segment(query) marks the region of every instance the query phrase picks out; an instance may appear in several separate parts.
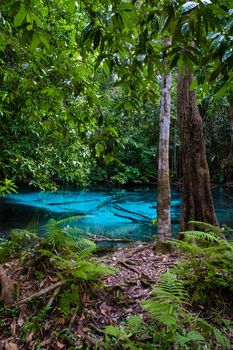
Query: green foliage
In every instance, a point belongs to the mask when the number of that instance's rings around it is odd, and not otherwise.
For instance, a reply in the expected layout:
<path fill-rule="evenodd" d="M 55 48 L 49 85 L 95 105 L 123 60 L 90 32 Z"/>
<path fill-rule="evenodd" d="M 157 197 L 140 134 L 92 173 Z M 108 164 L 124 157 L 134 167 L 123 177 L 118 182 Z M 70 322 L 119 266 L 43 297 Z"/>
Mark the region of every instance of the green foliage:
<path fill-rule="evenodd" d="M 10 258 L 18 258 L 24 259 L 25 256 L 31 251 L 38 241 L 37 233 L 28 231 L 28 230 L 15 229 L 11 231 L 9 235 L 9 239 L 0 239 L 0 263 L 7 261 Z"/>
<path fill-rule="evenodd" d="M 69 289 L 65 290 L 59 294 L 59 306 L 60 312 L 66 319 L 70 315 L 73 306 L 75 307 L 81 303 L 80 296 L 80 291 L 78 286 L 76 285 L 71 285 Z"/>
<path fill-rule="evenodd" d="M 225 228 L 214 227 L 208 224 L 196 222 L 191 223 L 207 231 L 190 231 L 184 232 L 184 241 L 171 240 L 172 243 L 180 250 L 189 255 L 189 259 L 186 261 L 182 261 L 175 270 L 176 274 L 181 277 L 192 296 L 192 298 L 195 302 L 202 303 L 209 305 L 218 305 L 218 298 L 225 298 L 232 293 L 233 275 L 232 265 L 233 261 L 233 245 L 231 241 L 227 241 L 224 237 Z"/>
<path fill-rule="evenodd" d="M 15 179 L 16 183 L 43 189 L 55 189 L 59 182 L 85 185 L 89 182 L 121 184 L 156 182 L 156 137 L 158 130 L 158 114 L 160 94 L 160 74 L 164 71 L 162 41 L 164 32 L 172 38 L 172 44 L 166 54 L 171 69 L 181 68 L 185 63 L 197 76 L 193 88 L 198 89 L 202 106 L 208 104 L 208 109 L 212 109 L 214 93 L 220 90 L 219 97 L 231 94 L 232 72 L 232 26 L 230 1 L 213 4 L 209 1 L 184 2 L 164 1 L 153 4 L 145 0 L 138 2 L 92 2 L 57 0 L 50 4 L 44 1 L 37 2 L 30 0 L 26 3 L 15 0 L 9 1 L 4 0 L 1 4 L 0 31 L 0 76 L 2 81 L 0 95 L 0 141 L 1 145 L 0 164 L 0 177 Z M 213 120 L 206 121 L 208 158 L 213 172 L 220 172 L 220 164 L 225 164 L 230 146 L 229 123 L 227 119 L 228 104 L 224 102 L 224 107 L 215 99 L 217 106 L 211 114 L 217 127 L 212 128 Z M 172 107 L 171 154 L 172 174 L 177 175 L 179 142 L 175 117 L 175 108 Z M 227 172 L 232 171 L 229 159 Z M 211 81 L 211 85 L 206 83 L 207 79 Z"/>
<path fill-rule="evenodd" d="M 155 322 L 151 322 L 147 325 L 140 317 L 136 316 L 129 319 L 124 326 L 118 327 L 108 326 L 105 331 L 106 335 L 106 344 L 114 349 L 122 348 L 125 349 L 144 349 L 159 348 L 165 350 L 171 349 L 175 344 L 180 349 L 210 349 L 213 343 L 225 349 L 230 349 L 230 343 L 226 336 L 217 328 L 203 319 L 200 318 L 188 310 L 191 306 L 188 294 L 182 281 L 173 274 L 169 272 L 161 275 L 153 291 L 153 298 L 142 302 L 142 306 L 151 316 Z"/>
<path fill-rule="evenodd" d="M 157 321 L 168 327 L 176 326 L 182 311 L 184 311 L 182 307 L 183 304 L 187 303 L 187 293 L 181 281 L 177 280 L 176 276 L 169 273 L 165 273 L 167 274 L 162 275 L 158 282 L 156 287 L 153 292 L 154 296 L 153 300 L 143 302 L 143 306 L 153 317 Z"/>
<path fill-rule="evenodd" d="M 5 181 L 0 182 L 0 197 L 4 196 L 4 194 L 18 193 L 17 192 L 17 187 L 13 181 L 8 179 L 3 180 Z"/>
<path fill-rule="evenodd" d="M 31 225 L 33 231 L 23 230 L 15 230 L 11 232 L 9 240 L 0 239 L 0 255 L 1 263 L 13 258 L 20 258 L 23 265 L 27 265 L 28 260 L 36 278 L 43 272 L 43 274 L 50 272 L 55 277 L 65 282 L 65 287 L 60 292 L 58 297 L 59 301 L 59 308 L 60 312 L 64 318 L 68 318 L 74 307 L 81 307 L 81 293 L 88 285 L 96 288 L 101 286 L 100 280 L 103 275 L 112 273 L 115 271 L 91 259 L 96 247 L 93 241 L 87 239 L 82 235 L 77 236 L 77 231 L 70 233 L 67 225 L 77 221 L 81 216 L 77 216 L 58 221 L 50 220 L 46 227 L 46 235 L 39 238 L 35 232 L 34 225 Z M 43 322 L 42 311 L 32 317 L 27 324 L 25 330 L 28 331 L 28 328 L 35 326 L 37 331 L 39 325 L 34 325 L 35 321 Z M 46 309 L 47 314 L 51 309 Z M 34 270 L 32 268 L 35 263 Z"/>

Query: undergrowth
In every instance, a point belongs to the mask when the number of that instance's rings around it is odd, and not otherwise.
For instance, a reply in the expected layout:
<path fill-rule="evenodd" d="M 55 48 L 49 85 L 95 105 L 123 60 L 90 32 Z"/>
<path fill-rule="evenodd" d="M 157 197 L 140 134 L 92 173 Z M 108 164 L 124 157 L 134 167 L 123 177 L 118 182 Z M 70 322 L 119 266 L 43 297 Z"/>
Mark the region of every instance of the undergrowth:
<path fill-rule="evenodd" d="M 233 248 L 233 242 L 225 239 L 226 227 L 222 228 L 199 222 L 191 222 L 196 226 L 197 230 L 182 232 L 183 241 L 172 239 L 165 243 L 172 246 L 174 250 L 182 252 L 183 260 L 179 262 L 175 268 L 160 276 L 149 298 L 140 303 L 145 316 L 134 315 L 118 326 L 107 326 L 102 342 L 96 340 L 91 348 L 100 349 L 121 349 L 202 350 L 223 350 L 232 348 L 228 334 L 232 333 Z M 73 217 L 60 221 L 50 220 L 46 227 L 46 234 L 43 238 L 37 236 L 35 224 L 31 224 L 26 230 L 15 230 L 11 232 L 9 240 L 0 240 L 0 258 L 2 263 L 12 259 L 18 263 L 26 274 L 31 275 L 33 279 L 43 286 L 44 281 L 49 281 L 57 286 L 50 294 L 48 299 L 37 295 L 24 301 L 28 311 L 19 335 L 20 341 L 24 344 L 32 344 L 36 350 L 36 344 L 41 344 L 44 334 L 49 330 L 51 337 L 67 344 L 68 349 L 82 349 L 73 345 L 77 343 L 77 338 L 72 331 L 72 325 L 76 316 L 82 317 L 82 306 L 87 294 L 101 287 L 101 275 L 112 273 L 113 270 L 98 263 L 92 256 L 96 245 L 78 229 L 71 228 L 69 223 L 80 218 Z M 1 329 L 4 329 L 4 317 L 10 316 L 20 318 L 20 308 L 16 299 L 14 305 L 5 305 L 0 310 L 2 320 Z M 48 319 L 53 319 L 54 325 L 48 325 Z M 22 292 L 19 301 L 22 302 Z"/>
<path fill-rule="evenodd" d="M 201 231 L 192 231 L 182 232 L 184 239 L 181 241 L 173 239 L 168 242 L 188 257 L 170 271 L 160 276 L 152 292 L 152 297 L 142 302 L 141 306 L 151 317 L 151 321 L 146 323 L 140 316 L 134 316 L 119 327 L 108 326 L 105 331 L 105 342 L 108 348 L 117 349 L 160 349 L 164 350 L 179 349 L 207 350 L 212 349 L 232 349 L 228 335 L 232 330 L 232 313 L 233 307 L 232 303 L 233 269 L 233 243 L 225 239 L 226 228 L 221 228 L 200 222 L 191 222 Z"/>
<path fill-rule="evenodd" d="M 98 289 L 102 287 L 101 278 L 103 275 L 113 273 L 113 269 L 94 261 L 92 255 L 96 248 L 95 243 L 85 237 L 84 233 L 80 234 L 80 230 L 70 229 L 69 224 L 81 217 L 74 217 L 60 221 L 50 220 L 46 226 L 46 234 L 42 238 L 37 235 L 35 222 L 33 223 L 25 230 L 12 230 L 8 240 L 1 240 L 0 245 L 0 262 L 3 264 L 12 260 L 22 272 L 22 275 L 26 275 L 33 281 L 35 281 L 35 285 L 39 284 L 40 290 L 31 298 L 25 298 L 25 303 L 21 301 L 24 299 L 23 290 L 20 294 L 20 300 L 15 299 L 13 305 L 7 305 L 9 299 L 4 300 L 2 292 L 1 294 L 2 303 L 5 303 L 1 310 L 3 318 L 11 317 L 12 309 L 20 310 L 20 304 L 25 304 L 28 311 L 23 323 L 19 337 L 24 344 L 29 344 L 33 341 L 31 348 L 35 348 L 35 344 L 40 344 L 46 331 L 46 325 L 51 318 L 65 327 L 65 325 L 72 325 L 74 316 L 82 313 L 82 295 Z M 5 276 L 1 280 L 1 291 L 5 290 L 10 293 L 9 286 L 13 285 L 9 278 Z M 51 293 L 47 293 L 44 284 L 48 284 L 49 281 L 49 286 L 55 286 Z"/>

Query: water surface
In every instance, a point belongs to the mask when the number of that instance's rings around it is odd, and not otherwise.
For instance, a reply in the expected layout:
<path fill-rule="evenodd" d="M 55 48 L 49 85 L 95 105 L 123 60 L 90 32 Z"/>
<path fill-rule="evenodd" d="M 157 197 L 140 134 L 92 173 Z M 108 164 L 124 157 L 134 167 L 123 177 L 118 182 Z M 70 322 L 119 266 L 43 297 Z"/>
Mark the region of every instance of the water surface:
<path fill-rule="evenodd" d="M 123 190 L 101 191 L 68 191 L 46 192 L 30 192 L 8 195 L 4 198 L 0 200 L 0 229 L 1 235 L 6 235 L 12 228 L 24 228 L 33 220 L 38 222 L 39 233 L 45 232 L 45 224 L 50 219 L 62 219 L 71 216 L 77 215 L 84 216 L 81 220 L 74 221 L 72 225 L 79 227 L 94 234 L 107 234 L 116 238 L 125 237 L 135 240 L 150 240 L 152 236 L 156 234 L 156 226 L 151 224 L 151 220 L 157 219 L 156 202 L 157 196 L 155 191 L 150 190 L 141 190 L 129 191 Z M 225 224 L 233 228 L 233 189 L 227 188 L 219 188 L 213 190 L 213 194 L 217 216 L 220 223 Z M 174 232 L 177 232 L 180 214 L 180 191 L 172 191 L 171 215 Z"/>

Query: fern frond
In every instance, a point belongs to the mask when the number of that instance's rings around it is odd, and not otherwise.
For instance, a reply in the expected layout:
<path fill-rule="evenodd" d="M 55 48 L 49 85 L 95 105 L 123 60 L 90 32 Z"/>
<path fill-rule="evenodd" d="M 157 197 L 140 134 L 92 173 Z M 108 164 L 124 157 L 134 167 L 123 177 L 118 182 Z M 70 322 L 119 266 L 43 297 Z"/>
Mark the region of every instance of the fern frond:
<path fill-rule="evenodd" d="M 90 237 L 94 235 L 89 232 L 79 228 L 80 227 L 66 227 L 63 229 L 71 235 L 71 236 L 76 237 Z"/>
<path fill-rule="evenodd" d="M 66 290 L 61 293 L 60 292 L 59 304 L 59 308 L 62 315 L 66 318 L 70 315 L 72 308 L 72 307 L 76 307 L 80 302 L 80 298 L 79 287 L 76 285 L 71 285 L 71 287 L 67 290 Z"/>
<path fill-rule="evenodd" d="M 92 241 L 84 238 L 82 238 L 76 241 L 76 242 L 78 258 L 79 260 L 83 260 L 91 257 L 92 253 L 94 252 L 96 248 L 96 244 Z"/>
<path fill-rule="evenodd" d="M 55 248 L 59 247 L 63 247 L 66 242 L 66 235 L 55 220 L 51 219 L 52 220 L 49 220 L 46 226 L 46 238 L 47 242 Z"/>
<path fill-rule="evenodd" d="M 195 254 L 199 254 L 203 253 L 203 248 L 185 241 L 186 240 L 183 240 L 169 239 L 168 242 L 175 246 L 180 250 L 186 253 Z"/>
<path fill-rule="evenodd" d="M 74 223 L 78 220 L 80 220 L 84 218 L 90 217 L 91 216 L 83 215 L 76 215 L 78 216 L 73 216 L 63 219 L 56 221 L 59 226 L 69 225 L 70 224 Z"/>
<path fill-rule="evenodd" d="M 168 304 L 162 304 L 153 300 L 146 300 L 141 303 L 141 304 L 143 308 L 144 309 L 158 322 L 165 326 L 172 327 L 178 326 L 178 315 L 175 309 L 173 308 Z"/>
<path fill-rule="evenodd" d="M 11 243 L 15 246 L 16 245 L 20 245 L 21 247 L 29 245 L 35 241 L 37 239 L 38 239 L 37 235 L 33 232 L 28 231 L 23 229 L 13 229 L 15 230 L 11 230 L 10 235 L 9 235 Z"/>
<path fill-rule="evenodd" d="M 224 241 L 223 239 L 219 237 L 214 235 L 212 232 L 198 231 L 187 231 L 183 232 L 180 233 L 186 237 L 184 238 L 190 240 L 194 239 L 199 240 L 204 242 L 205 241 L 209 242 L 209 243 L 213 244 L 217 243 L 218 244 Z"/>
<path fill-rule="evenodd" d="M 188 224 L 194 225 L 200 230 L 202 230 L 206 232 L 211 232 L 215 234 L 220 236 L 220 237 L 224 236 L 223 233 L 222 229 L 220 227 L 209 224 L 209 223 L 197 221 L 189 221 Z"/>
<path fill-rule="evenodd" d="M 36 235 L 37 235 L 38 229 L 38 217 L 36 217 L 32 219 L 27 226 L 26 229 L 28 231 L 35 234 Z"/>
<path fill-rule="evenodd" d="M 186 252 L 192 254 L 190 255 L 198 254 L 202 254 L 203 252 L 203 248 L 198 246 L 199 245 L 189 243 L 184 240 L 179 240 L 172 238 L 167 241 L 169 242 L 175 246 L 180 250 L 186 253 Z"/>
<path fill-rule="evenodd" d="M 175 302 L 179 305 L 182 305 L 183 303 L 187 303 L 188 298 L 188 294 L 183 285 L 182 281 L 178 280 L 176 276 L 176 275 L 173 274 L 169 272 L 167 272 L 160 276 L 158 280 L 156 288 L 152 292 L 156 297 L 158 299 L 162 302 L 165 301 L 165 302 L 169 302 L 168 298 L 170 298 L 171 303 Z"/>
<path fill-rule="evenodd" d="M 201 329 L 199 330 L 201 331 L 208 336 L 212 336 L 216 340 L 217 344 L 221 346 L 225 349 L 231 349 L 230 341 L 229 340 L 220 330 L 213 326 L 205 320 L 201 318 L 196 318 L 196 320 L 195 320 L 197 328 Z"/>
<path fill-rule="evenodd" d="M 93 262 L 87 261 L 82 261 L 73 265 L 73 268 L 68 272 L 76 279 L 81 280 L 92 281 L 96 281 L 98 280 L 100 276 L 114 273 L 116 271 L 111 268 L 109 268 L 103 265 L 97 264 Z"/>
<path fill-rule="evenodd" d="M 178 314 L 180 317 L 185 311 L 182 305 L 184 304 L 188 304 L 188 296 L 187 292 L 183 286 L 182 281 L 178 280 L 174 274 L 168 272 L 160 276 L 158 280 L 157 284 L 153 291 L 154 299 L 144 301 L 142 304 L 143 308 L 154 317 L 156 321 L 160 322 L 160 323 L 169 327 L 177 325 L 177 327 L 179 322 L 178 318 Z"/>

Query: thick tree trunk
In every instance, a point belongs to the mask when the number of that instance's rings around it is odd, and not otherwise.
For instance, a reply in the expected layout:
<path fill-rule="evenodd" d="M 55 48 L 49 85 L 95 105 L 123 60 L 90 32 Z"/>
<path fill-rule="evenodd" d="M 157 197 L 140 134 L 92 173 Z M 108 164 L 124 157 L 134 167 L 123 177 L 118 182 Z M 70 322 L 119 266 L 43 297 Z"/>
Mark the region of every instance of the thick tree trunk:
<path fill-rule="evenodd" d="M 157 208 L 158 220 L 158 240 L 163 241 L 170 237 L 171 237 L 171 228 L 170 207 L 171 195 L 170 191 L 169 170 L 169 146 L 170 124 L 171 95 L 171 84 L 172 78 L 171 73 L 166 74 L 164 73 L 162 77 L 162 84 L 161 103 L 159 121 L 159 148 L 158 171 L 158 204 Z M 171 44 L 170 40 L 167 36 L 164 40 L 165 47 L 166 46 Z"/>
<path fill-rule="evenodd" d="M 193 78 L 191 73 L 187 68 L 184 74 L 180 73 L 178 79 L 177 109 L 180 126 L 180 132 L 182 152 L 182 202 L 180 226 L 181 231 L 194 228 L 186 223 L 191 220 L 206 222 L 214 225 L 218 225 L 215 213 L 210 186 L 210 181 L 209 170 L 205 150 L 203 130 L 202 119 L 197 104 L 194 90 L 190 91 L 190 87 Z"/>

